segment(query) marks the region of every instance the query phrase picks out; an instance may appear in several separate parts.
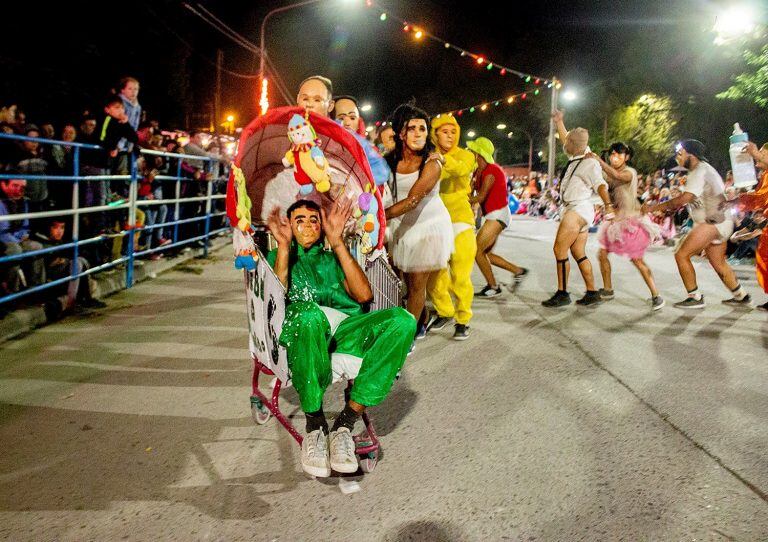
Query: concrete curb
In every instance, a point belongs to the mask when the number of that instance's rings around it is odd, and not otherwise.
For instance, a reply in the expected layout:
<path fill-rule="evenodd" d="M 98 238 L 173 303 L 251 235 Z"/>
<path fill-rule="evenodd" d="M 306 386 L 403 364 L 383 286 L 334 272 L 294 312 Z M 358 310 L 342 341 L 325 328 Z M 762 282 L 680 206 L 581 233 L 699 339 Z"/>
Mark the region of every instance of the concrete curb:
<path fill-rule="evenodd" d="M 43 306 L 36 306 L 13 311 L 0 320 L 0 347 L 6 342 L 32 332 L 37 328 L 58 321 L 60 318 L 49 321 Z M 202 248 L 193 248 L 184 252 L 173 258 L 165 258 L 157 261 L 143 260 L 136 260 L 134 267 L 134 284 L 150 279 L 192 259 L 202 256 L 204 252 Z M 93 277 L 93 286 L 92 293 L 94 298 L 101 299 L 125 289 L 125 268 L 119 268 L 96 273 Z M 229 234 L 211 239 L 209 253 L 216 252 L 231 245 L 231 237 Z"/>

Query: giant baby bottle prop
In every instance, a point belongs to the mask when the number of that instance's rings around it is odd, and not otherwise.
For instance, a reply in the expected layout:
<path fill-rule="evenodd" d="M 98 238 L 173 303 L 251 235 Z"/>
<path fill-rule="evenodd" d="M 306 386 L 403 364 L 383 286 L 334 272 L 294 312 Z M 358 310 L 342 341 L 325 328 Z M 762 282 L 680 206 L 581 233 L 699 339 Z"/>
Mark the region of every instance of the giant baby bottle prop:
<path fill-rule="evenodd" d="M 734 182 L 734 187 L 739 188 L 748 188 L 757 184 L 757 179 L 754 161 L 752 157 L 743 151 L 745 146 L 748 141 L 748 134 L 742 131 L 739 123 L 734 123 L 734 133 L 730 137 L 730 146 L 729 151 Z"/>

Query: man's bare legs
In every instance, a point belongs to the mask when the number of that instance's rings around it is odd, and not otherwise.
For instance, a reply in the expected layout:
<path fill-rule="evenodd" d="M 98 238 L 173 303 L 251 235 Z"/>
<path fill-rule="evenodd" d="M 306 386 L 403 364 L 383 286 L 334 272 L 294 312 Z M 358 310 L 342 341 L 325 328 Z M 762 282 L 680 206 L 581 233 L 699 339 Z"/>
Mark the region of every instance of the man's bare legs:
<path fill-rule="evenodd" d="M 569 211 L 565 213 L 559 225 L 553 249 L 557 264 L 557 269 L 558 291 L 567 292 L 567 284 L 570 271 L 570 264 L 568 258 L 569 251 L 579 236 L 580 231 L 585 221 L 578 214 Z"/>
<path fill-rule="evenodd" d="M 691 261 L 691 257 L 699 254 L 707 248 L 712 242 L 718 238 L 718 232 L 714 225 L 707 224 L 698 224 L 690 231 L 681 244 L 675 254 L 675 260 L 686 291 L 690 294 L 697 291 L 697 282 L 695 269 Z"/>
<path fill-rule="evenodd" d="M 587 225 L 585 220 L 578 213 L 568 210 L 563 216 L 560 223 L 553 248 L 556 261 L 558 285 L 558 291 L 549 299 L 541 303 L 546 307 L 560 307 L 570 304 L 570 297 L 567 291 L 568 278 L 570 272 L 569 251 L 576 261 L 585 283 L 587 291 L 584 297 L 576 303 L 583 305 L 593 305 L 600 302 L 599 294 L 594 290 L 594 279 L 592 267 L 585 253 L 585 248 L 588 235 L 586 231 L 580 231 Z"/>
<path fill-rule="evenodd" d="M 727 304 L 748 306 L 751 300 L 739 283 L 732 268 L 726 263 L 726 243 L 711 244 L 721 237 L 715 225 L 709 224 L 697 224 L 687 236 L 676 253 L 675 258 L 681 278 L 688 293 L 689 298 L 674 305 L 680 308 L 702 308 L 704 304 L 703 297 L 698 290 L 695 270 L 690 258 L 705 251 L 707 258 L 725 286 L 731 291 L 734 297 L 723 302 Z"/>
<path fill-rule="evenodd" d="M 589 292 L 595 291 L 594 276 L 591 263 L 587 257 L 585 250 L 589 232 L 585 231 L 579 233 L 570 250 L 572 255 L 577 262 L 580 272 L 585 283 L 586 289 Z"/>

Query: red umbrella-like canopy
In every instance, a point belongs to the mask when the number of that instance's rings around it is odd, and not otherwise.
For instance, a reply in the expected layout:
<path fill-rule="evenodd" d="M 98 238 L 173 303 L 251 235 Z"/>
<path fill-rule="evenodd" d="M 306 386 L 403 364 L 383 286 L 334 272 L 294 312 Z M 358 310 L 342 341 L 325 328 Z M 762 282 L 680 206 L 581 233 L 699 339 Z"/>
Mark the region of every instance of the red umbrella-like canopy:
<path fill-rule="evenodd" d="M 293 168 L 286 168 L 281 161 L 291 145 L 288 136 L 288 123 L 295 113 L 304 116 L 304 109 L 297 107 L 284 107 L 271 110 L 265 115 L 258 117 L 245 127 L 241 135 L 234 164 L 242 170 L 246 180 L 247 192 L 252 204 L 251 213 L 253 223 L 264 223 L 271 212 L 277 206 L 284 210 L 297 199 L 311 199 L 327 209 L 339 197 L 351 198 L 356 202 L 362 193 L 374 186 L 374 179 L 365 152 L 354 136 L 337 123 L 310 112 L 308 119 L 317 133 L 319 145 L 330 165 L 331 177 L 331 190 L 322 194 L 314 191 L 307 196 L 299 196 L 299 186 L 293 178 Z M 371 243 L 379 249 L 384 245 L 385 217 L 379 193 L 375 189 L 374 196 L 378 204 L 378 237 Z M 236 224 L 236 193 L 232 174 L 227 189 L 227 213 L 232 224 Z"/>

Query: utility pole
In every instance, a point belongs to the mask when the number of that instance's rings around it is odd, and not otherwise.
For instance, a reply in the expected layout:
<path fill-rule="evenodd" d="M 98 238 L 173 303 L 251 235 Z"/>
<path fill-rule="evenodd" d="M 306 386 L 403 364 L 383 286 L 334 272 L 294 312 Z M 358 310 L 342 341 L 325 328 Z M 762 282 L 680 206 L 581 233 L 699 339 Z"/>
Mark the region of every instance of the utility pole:
<path fill-rule="evenodd" d="M 216 80 L 214 100 L 214 114 L 213 129 L 214 133 L 218 133 L 221 116 L 221 84 L 224 52 L 219 48 L 217 51 L 216 64 Z"/>

